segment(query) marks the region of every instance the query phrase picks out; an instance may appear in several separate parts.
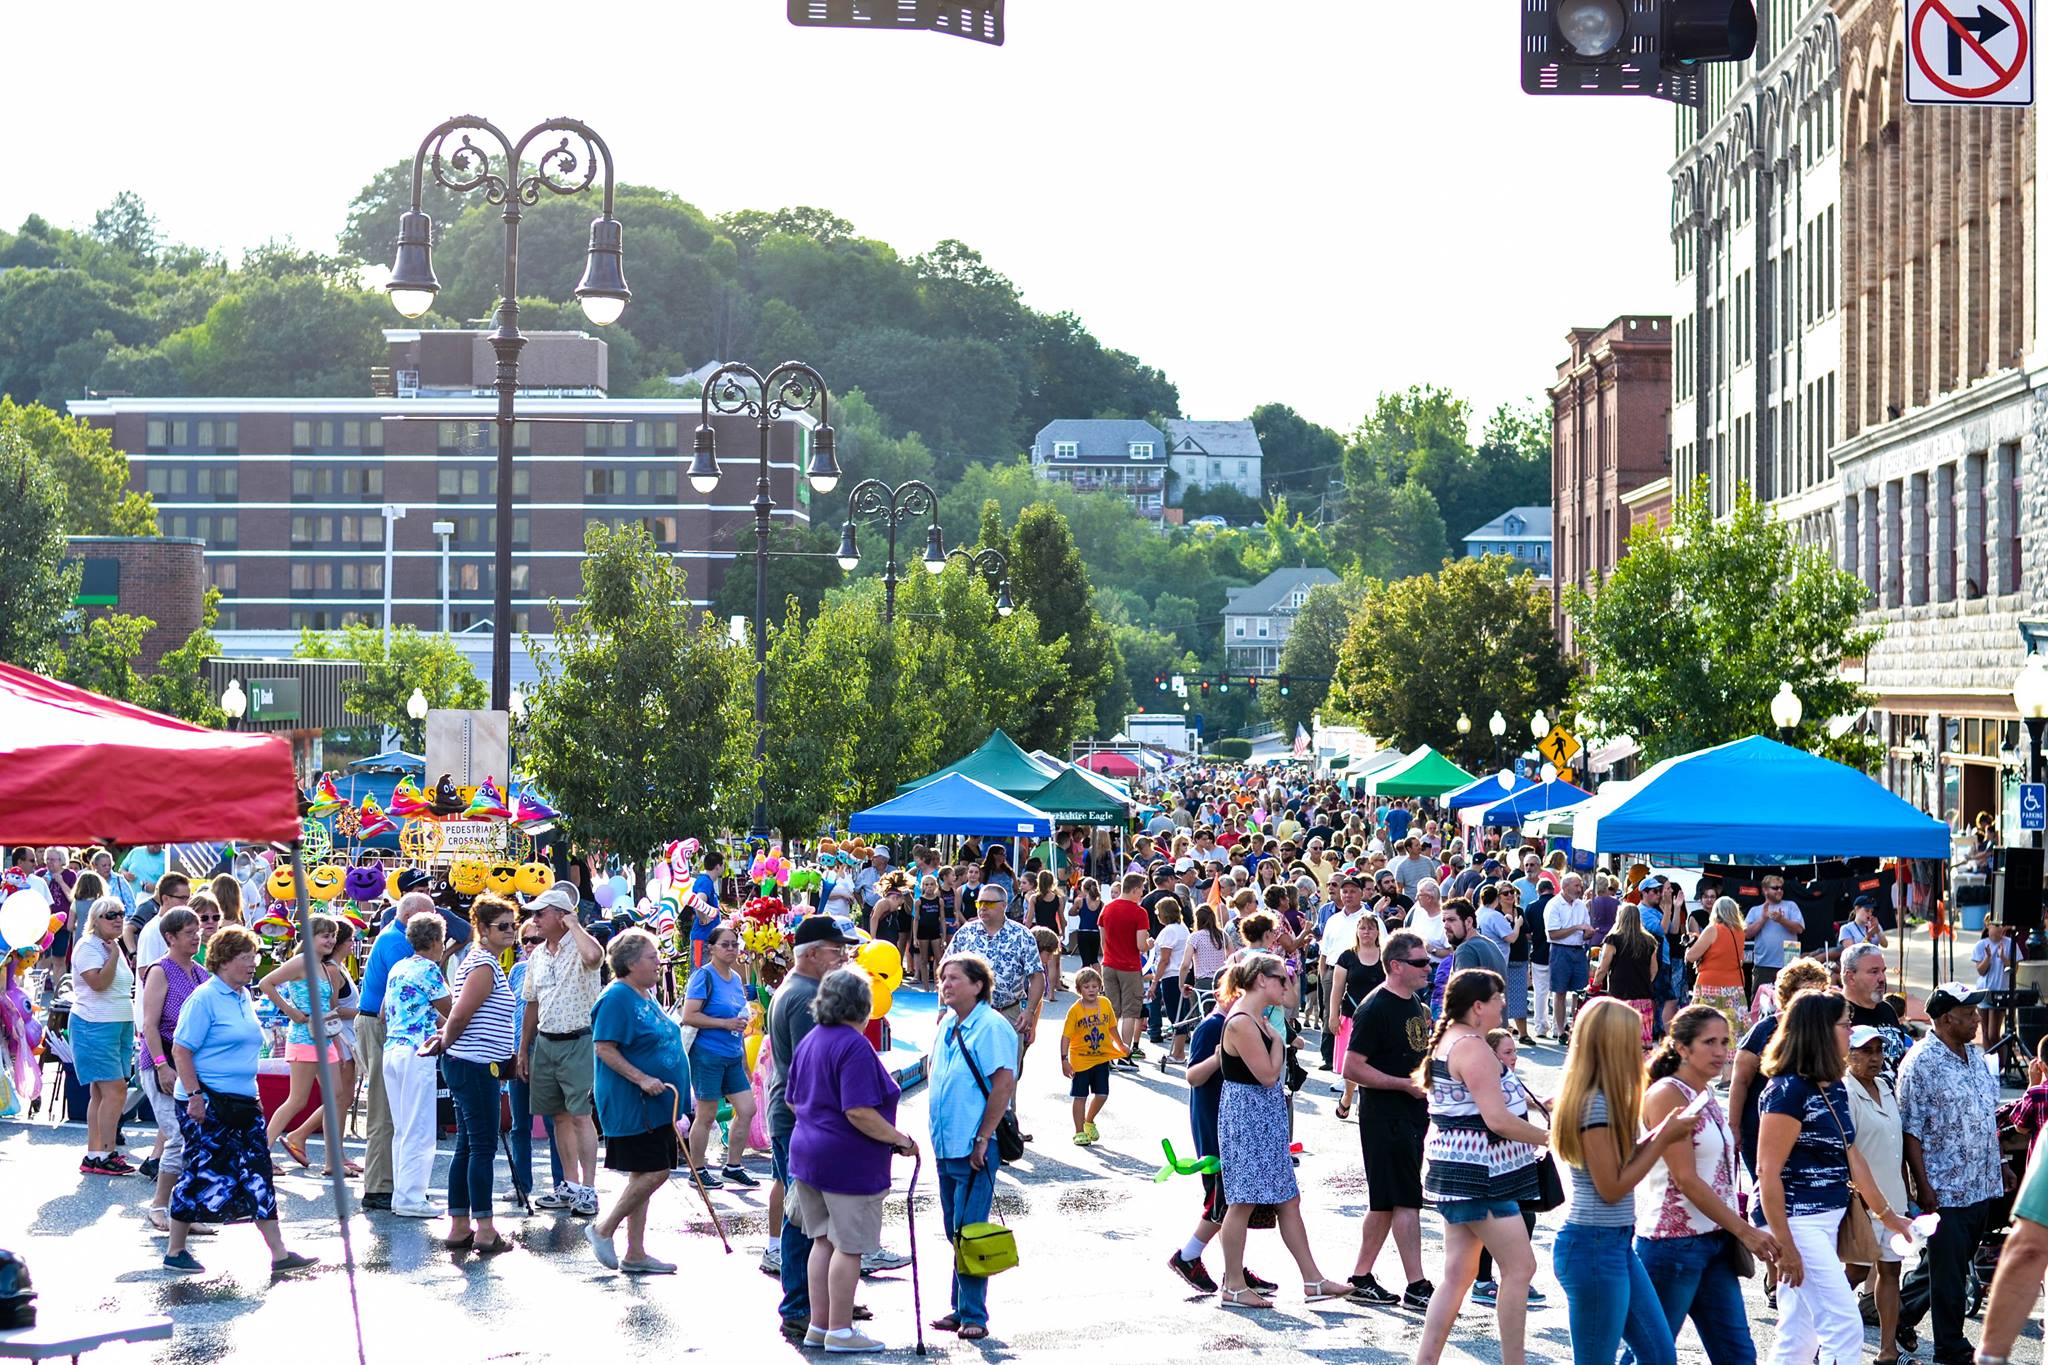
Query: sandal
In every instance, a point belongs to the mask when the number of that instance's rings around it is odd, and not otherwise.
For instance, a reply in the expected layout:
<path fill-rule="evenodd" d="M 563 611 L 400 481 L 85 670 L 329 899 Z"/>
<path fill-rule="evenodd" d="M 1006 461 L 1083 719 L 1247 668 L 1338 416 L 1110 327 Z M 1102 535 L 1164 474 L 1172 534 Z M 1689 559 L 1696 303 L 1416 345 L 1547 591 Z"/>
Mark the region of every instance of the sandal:
<path fill-rule="evenodd" d="M 1257 1291 L 1248 1287 L 1243 1289 L 1235 1290 L 1224 1288 L 1219 1291 L 1221 1307 L 1233 1309 L 1256 1310 L 1269 1309 L 1273 1306 L 1271 1302 L 1263 1298 Z"/>
<path fill-rule="evenodd" d="M 516 1243 L 501 1234 L 489 1243 L 476 1242 L 474 1246 L 475 1253 L 480 1256 L 490 1256 L 502 1253 L 513 1249 Z"/>
<path fill-rule="evenodd" d="M 296 1144 L 289 1135 L 280 1135 L 278 1140 L 285 1150 L 301 1168 L 309 1168 L 310 1164 L 307 1154 L 302 1144 Z"/>
<path fill-rule="evenodd" d="M 1340 1101 L 1335 1107 L 1335 1115 L 1341 1122 L 1350 1119 L 1351 1106 L 1349 1101 Z"/>
<path fill-rule="evenodd" d="M 987 1338 L 989 1334 L 988 1328 L 981 1324 L 963 1324 L 958 1329 L 957 1336 L 963 1340 L 979 1340 Z"/>
<path fill-rule="evenodd" d="M 1313 1283 L 1304 1282 L 1304 1296 L 1306 1301 L 1315 1302 L 1346 1298 L 1355 1288 L 1347 1282 L 1335 1282 L 1327 1280 L 1321 1280 Z"/>
<path fill-rule="evenodd" d="M 471 1249 L 475 1244 L 475 1237 L 473 1232 L 458 1238 L 451 1236 L 444 1239 L 444 1247 L 449 1250 L 456 1251 Z"/>
<path fill-rule="evenodd" d="M 957 1314 L 948 1314 L 938 1319 L 932 1320 L 929 1325 L 936 1330 L 951 1332 L 957 1332 L 961 1330 L 961 1323 Z"/>

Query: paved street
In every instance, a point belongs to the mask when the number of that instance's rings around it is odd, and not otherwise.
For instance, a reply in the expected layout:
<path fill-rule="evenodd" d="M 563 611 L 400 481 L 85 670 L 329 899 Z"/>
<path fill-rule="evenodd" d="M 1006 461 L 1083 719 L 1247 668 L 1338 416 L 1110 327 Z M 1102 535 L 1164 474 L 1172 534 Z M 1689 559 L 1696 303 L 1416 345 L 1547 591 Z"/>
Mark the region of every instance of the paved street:
<path fill-rule="evenodd" d="M 1037 1140 L 1025 1161 L 1005 1173 L 997 1210 L 1017 1228 L 1023 1264 L 992 1283 L 992 1337 L 977 1353 L 996 1359 L 1100 1358 L 1107 1346 L 1120 1362 L 1185 1361 L 1213 1351 L 1257 1351 L 1270 1360 L 1387 1361 L 1413 1359 L 1419 1316 L 1343 1305 L 1306 1308 L 1275 1232 L 1252 1233 L 1250 1265 L 1284 1286 L 1277 1312 L 1230 1314 L 1187 1292 L 1162 1263 L 1191 1230 L 1198 1194 L 1192 1176 L 1154 1183 L 1164 1137 L 1186 1153 L 1185 1087 L 1152 1069 L 1116 1079 L 1097 1148 L 1071 1147 L 1065 1093 L 1051 1053 L 1040 1047 L 1026 1064 L 1023 1113 Z M 747 1359 L 797 1354 L 776 1332 L 776 1285 L 759 1271 L 766 1191 L 713 1194 L 735 1248 L 726 1258 L 691 1187 L 676 1181 L 656 1199 L 650 1248 L 682 1265 L 678 1277 L 634 1282 L 599 1269 L 581 1237 L 581 1219 L 543 1214 L 510 1223 L 521 1249 L 488 1262 L 439 1249 L 436 1224 L 358 1213 L 352 1224 L 364 1339 L 370 1361 L 566 1360 L 587 1354 L 593 1331 L 612 1334 L 626 1349 L 671 1355 L 715 1351 Z M 323 1183 L 295 1170 L 278 1179 L 289 1242 L 324 1259 L 305 1279 L 268 1287 L 267 1258 L 253 1230 L 238 1227 L 192 1245 L 210 1273 L 185 1280 L 157 1269 L 163 1243 L 140 1220 L 145 1183 L 77 1176 L 78 1128 L 0 1124 L 0 1174 L 10 1195 L 0 1209 L 0 1242 L 29 1257 L 46 1313 L 170 1313 L 178 1328 L 170 1347 L 113 1347 L 92 1357 L 96 1365 L 152 1360 L 317 1365 L 354 1359 L 349 1292 Z M 1335 1277 L 1351 1271 L 1365 1191 L 1353 1124 L 1335 1120 L 1328 1073 L 1313 1070 L 1297 1106 L 1306 1218 L 1323 1271 Z M 871 1280 L 863 1293 L 880 1339 L 906 1354 L 915 1340 L 908 1270 Z M 1564 1303 L 1546 1264 L 1555 1214 L 1539 1232 L 1540 1286 L 1551 1298 L 1529 1322 L 1531 1359 L 1569 1359 Z M 945 1311 L 946 1249 L 928 1187 L 916 1199 L 926 1318 Z M 1447 1359 L 1497 1361 L 1489 1310 L 1467 1307 Z M 1554 1094 L 1558 1051 L 1540 1046 L 1526 1054 L 1525 1071 L 1539 1090 Z M 1767 1348 L 1774 1321 L 1753 1281 L 1750 1307 L 1760 1349 Z M 978 1354 L 949 1336 L 928 1332 L 928 1350 L 957 1358 Z M 906 1099 L 905 1128 L 925 1134 L 923 1089 Z M 908 1249 L 902 1202 L 892 1201 L 888 1245 Z M 1425 1218 L 1425 1260 L 1435 1274 L 1439 1225 Z M 2040 1360 L 2042 1339 L 2036 1326 L 2013 1358 Z M 1681 1360 L 1704 1359 L 1690 1330 L 1679 1339 Z M 1382 1280 L 1400 1280 L 1391 1246 L 1380 1263 Z M 910 1173 L 898 1162 L 899 1191 Z"/>

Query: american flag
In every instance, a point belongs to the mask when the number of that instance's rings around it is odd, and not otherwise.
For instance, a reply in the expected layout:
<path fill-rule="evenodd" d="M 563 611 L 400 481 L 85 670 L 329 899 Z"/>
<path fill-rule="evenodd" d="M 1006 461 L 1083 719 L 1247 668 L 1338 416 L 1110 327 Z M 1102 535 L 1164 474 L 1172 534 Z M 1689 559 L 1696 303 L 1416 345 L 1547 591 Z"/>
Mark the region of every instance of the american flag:
<path fill-rule="evenodd" d="M 1306 728 L 1298 723 L 1292 751 L 1295 758 L 1303 758 L 1309 755 L 1311 747 L 1311 737 Z"/>

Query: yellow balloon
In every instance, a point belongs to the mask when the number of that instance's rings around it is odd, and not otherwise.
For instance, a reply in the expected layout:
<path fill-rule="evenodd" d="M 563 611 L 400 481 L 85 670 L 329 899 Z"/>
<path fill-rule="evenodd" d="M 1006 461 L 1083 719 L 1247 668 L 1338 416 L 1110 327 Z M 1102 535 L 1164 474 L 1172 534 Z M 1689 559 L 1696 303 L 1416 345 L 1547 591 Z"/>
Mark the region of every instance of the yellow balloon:
<path fill-rule="evenodd" d="M 745 1041 L 745 1065 L 750 1076 L 757 1067 L 764 1035 L 757 1033 L 753 1033 L 746 1036 Z"/>
<path fill-rule="evenodd" d="M 893 1000 L 893 992 L 890 986 L 878 981 L 873 984 L 873 1004 L 871 1010 L 871 1020 L 884 1017 L 889 1013 Z"/>
<path fill-rule="evenodd" d="M 900 953 L 895 945 L 885 940 L 873 940 L 863 946 L 855 955 L 855 961 L 880 985 L 885 985 L 890 989 L 902 982 L 902 965 Z"/>

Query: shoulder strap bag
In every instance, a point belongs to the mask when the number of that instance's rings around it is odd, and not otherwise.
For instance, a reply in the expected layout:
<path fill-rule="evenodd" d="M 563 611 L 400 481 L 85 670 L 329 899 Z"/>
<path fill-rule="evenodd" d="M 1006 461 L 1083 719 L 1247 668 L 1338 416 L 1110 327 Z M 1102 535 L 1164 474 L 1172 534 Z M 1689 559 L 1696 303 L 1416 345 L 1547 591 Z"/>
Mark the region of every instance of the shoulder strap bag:
<path fill-rule="evenodd" d="M 1000 1118 L 994 1134 L 1000 1159 L 1006 1163 L 1021 1159 L 1025 1152 L 1026 1146 L 1014 1111 L 1006 1110 Z M 950 1040 L 965 1059 L 978 1088 L 985 1101 L 990 1097 L 990 1088 L 971 1052 L 964 1044 L 960 1024 L 956 1022 L 950 1031 Z"/>
<path fill-rule="evenodd" d="M 1880 1255 L 1878 1241 L 1867 1204 L 1858 1190 L 1851 1183 L 1848 1206 L 1837 1235 L 1837 1253 L 1845 1265 L 1868 1266 L 1876 1264 Z M 1851 1143 L 1845 1124 L 1823 1087 L 1820 1092 L 1835 1122 L 1844 1146 L 1845 1162 Z"/>

